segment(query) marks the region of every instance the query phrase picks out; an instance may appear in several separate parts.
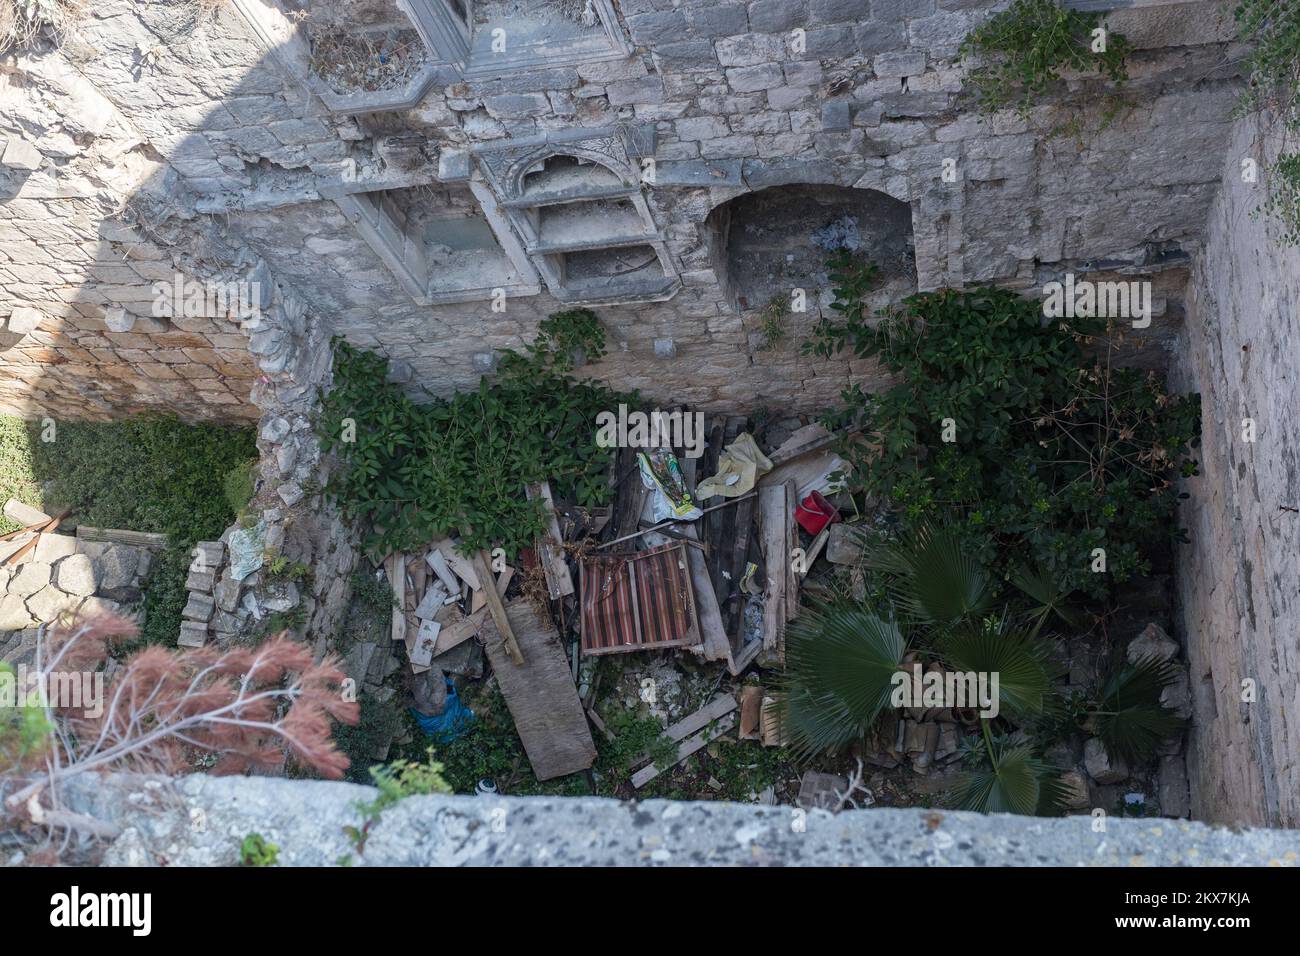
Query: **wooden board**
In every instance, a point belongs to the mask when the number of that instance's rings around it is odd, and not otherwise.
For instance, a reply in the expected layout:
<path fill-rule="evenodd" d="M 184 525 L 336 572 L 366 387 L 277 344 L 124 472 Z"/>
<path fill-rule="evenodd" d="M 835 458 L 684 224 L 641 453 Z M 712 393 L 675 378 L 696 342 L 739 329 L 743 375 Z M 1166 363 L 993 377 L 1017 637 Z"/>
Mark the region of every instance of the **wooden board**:
<path fill-rule="evenodd" d="M 688 546 L 685 550 L 695 603 L 698 627 L 702 639 L 700 648 L 706 661 L 731 661 L 730 645 L 706 557 L 707 550 Z M 688 492 L 694 497 L 698 475 L 696 459 L 683 458 L 681 462 L 682 469 Z M 700 541 L 703 519 L 682 525 L 682 535 L 686 540 Z"/>
<path fill-rule="evenodd" d="M 678 746 L 676 756 L 670 767 L 676 765 L 714 740 L 731 730 L 735 723 L 735 714 L 727 714 L 712 727 L 682 741 Z M 633 786 L 638 789 L 651 781 L 669 767 L 661 769 L 653 763 L 633 773 L 631 780 Z"/>
<path fill-rule="evenodd" d="M 535 775 L 540 782 L 590 768 L 597 755 L 586 716 L 573 681 L 569 662 L 556 631 L 548 618 L 543 618 L 527 600 L 519 600 L 505 606 L 512 630 L 527 663 L 516 667 L 493 621 L 484 625 L 485 649 Z"/>
<path fill-rule="evenodd" d="M 501 598 L 494 587 L 489 587 L 483 591 L 487 604 L 487 608 L 500 635 L 503 639 L 511 660 L 517 665 L 522 666 L 526 660 L 516 640 L 513 629 Z M 493 579 L 487 551 L 479 550 L 474 557 L 473 566 L 480 580 L 491 583 Z"/>
<path fill-rule="evenodd" d="M 405 603 L 405 565 L 401 555 L 395 553 L 389 555 L 384 562 L 385 571 L 394 599 L 394 605 L 391 614 L 391 640 L 404 642 L 406 634 Z"/>
<path fill-rule="evenodd" d="M 763 646 L 765 653 L 778 660 L 783 658 L 783 639 L 784 627 L 788 617 L 786 604 L 789 581 L 792 576 L 790 550 L 790 527 L 792 516 L 788 503 L 793 495 L 792 482 L 774 487 L 760 489 L 759 498 L 760 518 L 765 569 L 763 628 Z"/>
<path fill-rule="evenodd" d="M 76 529 L 76 538 L 85 541 L 120 544 L 156 550 L 161 550 L 167 547 L 168 540 L 165 534 L 149 533 L 118 529 L 106 529 L 80 525 Z"/>

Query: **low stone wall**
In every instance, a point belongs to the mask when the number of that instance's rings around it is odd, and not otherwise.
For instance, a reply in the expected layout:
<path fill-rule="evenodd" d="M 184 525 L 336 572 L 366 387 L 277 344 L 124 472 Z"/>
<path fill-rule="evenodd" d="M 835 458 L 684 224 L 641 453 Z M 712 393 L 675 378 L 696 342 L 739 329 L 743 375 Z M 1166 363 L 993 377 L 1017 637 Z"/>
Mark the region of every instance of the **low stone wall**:
<path fill-rule="evenodd" d="M 56 621 L 65 612 L 89 613 L 104 612 L 130 613 L 141 601 L 142 587 L 153 558 L 149 549 L 120 544 L 94 542 L 63 534 L 41 534 L 36 545 L 15 565 L 0 565 L 0 660 L 32 644 L 38 626 Z M 33 537 L 29 533 L 0 544 L 0 561 L 20 550 Z"/>
<path fill-rule="evenodd" d="M 871 809 L 839 813 L 740 804 L 661 801 L 623 802 L 608 799 L 439 796 L 410 797 L 389 808 L 369 831 L 364 853 L 358 854 L 344 829 L 360 824 L 355 802 L 375 799 L 376 789 L 355 784 L 196 775 L 174 780 L 122 776 L 76 780 L 68 793 L 70 807 L 114 822 L 121 830 L 102 860 L 109 865 L 236 865 L 242 839 L 254 831 L 279 847 L 280 865 L 516 866 L 762 865 L 869 866 L 1032 866 L 1295 865 L 1300 862 L 1300 832 L 1222 829 L 1182 821 L 1106 819 L 1085 816 L 1051 819 L 912 809 Z"/>

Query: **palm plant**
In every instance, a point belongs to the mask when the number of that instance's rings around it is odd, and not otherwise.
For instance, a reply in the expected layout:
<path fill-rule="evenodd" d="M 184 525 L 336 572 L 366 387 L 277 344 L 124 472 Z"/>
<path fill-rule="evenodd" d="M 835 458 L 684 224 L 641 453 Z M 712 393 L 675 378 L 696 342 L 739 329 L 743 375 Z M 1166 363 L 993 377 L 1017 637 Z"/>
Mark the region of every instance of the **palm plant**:
<path fill-rule="evenodd" d="M 921 527 L 901 538 L 870 550 L 864 565 L 884 577 L 889 606 L 884 616 L 840 601 L 802 614 L 789 628 L 786 639 L 787 671 L 783 717 L 792 749 L 803 759 L 864 737 L 889 701 L 893 680 L 910 645 L 957 670 L 999 674 L 999 705 L 1023 719 L 1042 715 L 1051 692 L 1050 643 L 1038 638 L 1047 615 L 1064 610 L 1060 597 L 1052 597 L 1023 623 L 1008 602 L 994 615 L 994 583 L 983 567 L 963 550 L 956 534 L 945 528 Z M 985 750 L 955 794 L 960 807 L 985 811 L 1042 812 L 1055 806 L 1061 791 L 1050 768 L 1029 744 L 1005 744 L 994 739 L 989 719 L 981 719 Z M 1026 592 L 1046 594 L 1050 589 L 1043 578 L 1029 577 Z"/>
<path fill-rule="evenodd" d="M 1145 657 L 1133 663 L 1126 663 L 1114 670 L 1101 687 L 1090 716 L 1096 733 L 1111 759 L 1118 758 L 1132 765 L 1150 758 L 1162 740 L 1181 728 L 1183 721 L 1161 703 L 1160 697 L 1164 689 L 1175 681 L 1177 673 L 1173 664 L 1154 657 Z"/>
<path fill-rule="evenodd" d="M 826 750 L 842 748 L 866 734 L 890 699 L 893 675 L 900 670 L 908 644 L 896 623 L 841 601 L 807 607 L 786 631 L 787 682 L 784 689 L 782 723 L 794 753 L 803 760 Z"/>

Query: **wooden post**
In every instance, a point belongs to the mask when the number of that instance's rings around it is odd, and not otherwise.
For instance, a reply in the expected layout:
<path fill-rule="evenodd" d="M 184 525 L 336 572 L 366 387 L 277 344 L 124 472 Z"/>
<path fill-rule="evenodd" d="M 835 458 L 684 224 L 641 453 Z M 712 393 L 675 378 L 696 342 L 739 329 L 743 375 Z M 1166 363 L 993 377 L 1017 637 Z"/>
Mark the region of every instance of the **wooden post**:
<path fill-rule="evenodd" d="M 516 665 L 521 666 L 525 663 L 500 596 L 492 585 L 493 578 L 489 556 L 485 550 L 480 549 L 475 555 L 473 562 L 480 581 L 488 583 L 482 590 L 490 613 L 512 660 Z"/>

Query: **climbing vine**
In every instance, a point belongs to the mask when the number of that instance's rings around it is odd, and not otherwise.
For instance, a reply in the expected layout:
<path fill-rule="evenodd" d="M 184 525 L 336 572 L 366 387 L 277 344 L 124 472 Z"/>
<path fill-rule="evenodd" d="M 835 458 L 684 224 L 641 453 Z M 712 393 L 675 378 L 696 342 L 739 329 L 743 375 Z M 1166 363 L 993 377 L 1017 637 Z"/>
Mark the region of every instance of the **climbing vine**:
<path fill-rule="evenodd" d="M 336 343 L 333 387 L 323 395 L 317 430 L 325 449 L 338 455 L 342 466 L 326 486 L 346 516 L 370 525 L 366 546 L 373 556 L 418 548 L 443 535 L 458 536 L 467 551 L 502 546 L 510 555 L 531 544 L 544 525 L 539 503 L 525 498 L 525 485 L 549 479 L 556 494 L 590 506 L 606 501 L 610 450 L 597 447 L 595 415 L 637 398 L 570 375 L 581 358 L 596 360 L 604 354 L 604 331 L 594 313 L 580 308 L 554 314 L 542 322 L 536 340 L 522 351 L 503 354 L 495 377 L 483 379 L 477 389 L 427 404 L 416 404 L 387 379 L 387 360 L 341 341 Z"/>

